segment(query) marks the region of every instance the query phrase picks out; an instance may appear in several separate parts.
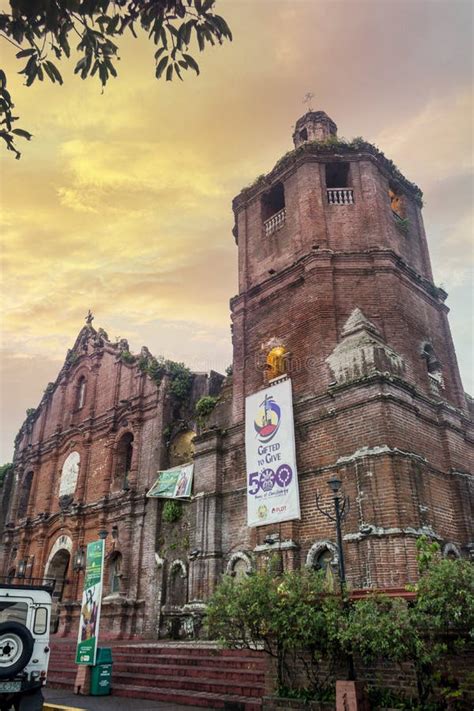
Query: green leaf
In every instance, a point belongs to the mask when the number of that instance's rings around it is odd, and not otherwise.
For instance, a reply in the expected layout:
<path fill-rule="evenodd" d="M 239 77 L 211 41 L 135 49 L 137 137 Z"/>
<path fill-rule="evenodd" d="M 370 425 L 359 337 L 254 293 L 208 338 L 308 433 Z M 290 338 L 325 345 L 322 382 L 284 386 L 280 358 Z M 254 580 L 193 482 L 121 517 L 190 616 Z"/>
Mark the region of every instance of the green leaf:
<path fill-rule="evenodd" d="M 26 82 L 26 86 L 30 86 L 34 81 L 35 80 L 38 73 L 39 67 L 35 64 L 28 75 L 27 78 Z"/>
<path fill-rule="evenodd" d="M 107 56 L 105 59 L 105 63 L 110 73 L 113 77 L 117 77 L 117 72 L 114 66 L 111 61 Z"/>
<path fill-rule="evenodd" d="M 168 46 L 168 41 L 166 31 L 164 27 L 162 27 L 160 33 L 162 43 L 163 47 L 167 48 Z"/>
<path fill-rule="evenodd" d="M 53 63 L 46 59 L 43 65 L 45 70 L 49 77 L 53 83 L 57 81 L 61 85 L 63 84 L 63 80 L 61 75 L 56 67 Z"/>
<path fill-rule="evenodd" d="M 187 54 L 183 54 L 182 56 L 190 67 L 195 71 L 198 76 L 200 73 L 199 67 L 196 61 L 191 56 Z"/>
<path fill-rule="evenodd" d="M 191 20 L 186 23 L 186 30 L 184 39 L 184 43 L 187 47 L 188 46 L 190 42 L 191 34 L 192 30 L 195 25 L 195 20 Z"/>
<path fill-rule="evenodd" d="M 116 14 L 110 21 L 107 30 L 107 34 L 111 35 L 116 33 L 121 18 L 119 14 Z"/>
<path fill-rule="evenodd" d="M 197 25 L 196 29 L 198 44 L 200 51 L 204 51 L 205 43 L 203 30 L 201 26 Z"/>
<path fill-rule="evenodd" d="M 202 10 L 201 11 L 203 14 L 209 11 L 214 4 L 215 0 L 205 0 L 202 6 Z"/>
<path fill-rule="evenodd" d="M 232 40 L 232 33 L 227 23 L 223 17 L 218 15 L 213 15 L 212 17 L 214 23 L 219 29 L 223 36 L 224 36 L 230 40 Z"/>
<path fill-rule="evenodd" d="M 43 65 L 46 73 L 47 75 L 50 79 L 52 83 L 56 83 L 56 79 L 53 72 L 52 72 L 48 62 L 45 61 Z"/>
<path fill-rule="evenodd" d="M 32 134 L 22 129 L 13 129 L 12 132 L 14 134 L 22 137 L 28 140 L 31 140 L 32 136 Z"/>
<path fill-rule="evenodd" d="M 108 71 L 107 67 L 104 62 L 100 63 L 99 70 L 99 75 L 101 82 L 104 87 L 107 82 L 108 78 Z"/>
<path fill-rule="evenodd" d="M 28 48 L 17 53 L 16 56 L 18 58 L 22 58 L 33 54 L 37 51 L 33 48 Z"/>
<path fill-rule="evenodd" d="M 86 64 L 86 57 L 82 57 L 77 63 L 75 68 L 74 71 L 75 74 L 79 73 L 85 66 Z"/>
<path fill-rule="evenodd" d="M 156 78 L 159 79 L 168 63 L 170 57 L 166 56 L 161 59 L 156 68 Z"/>
<path fill-rule="evenodd" d="M 166 71 L 166 81 L 171 81 L 172 79 L 173 69 L 173 65 L 169 65 Z"/>

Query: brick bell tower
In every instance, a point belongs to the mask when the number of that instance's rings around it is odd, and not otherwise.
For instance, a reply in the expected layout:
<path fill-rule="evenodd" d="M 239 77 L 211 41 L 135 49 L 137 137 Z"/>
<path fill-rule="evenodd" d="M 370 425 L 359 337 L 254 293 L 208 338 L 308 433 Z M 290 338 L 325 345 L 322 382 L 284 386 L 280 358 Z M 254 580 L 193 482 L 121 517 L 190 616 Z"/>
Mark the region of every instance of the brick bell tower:
<path fill-rule="evenodd" d="M 439 541 L 446 555 L 469 556 L 473 540 L 472 481 L 469 470 L 473 432 L 469 409 L 472 402 L 463 391 L 447 317 L 446 293 L 434 285 L 421 211 L 423 194 L 374 146 L 358 138 L 350 142 L 338 140 L 336 125 L 323 111 L 310 111 L 297 121 L 293 135 L 295 148 L 278 161 L 273 169 L 233 199 L 239 266 L 239 294 L 231 301 L 234 351 L 232 406 L 228 424 L 237 432 L 244 418 L 245 397 L 266 386 L 269 353 L 277 346 L 284 355 L 285 371 L 292 379 L 302 519 L 281 524 L 276 532 L 288 566 L 319 565 L 337 553 L 334 528 L 315 508 L 317 490 L 330 506 L 327 479 L 337 473 L 352 504 L 343 529 L 348 583 L 354 587 L 399 587 L 416 578 L 415 542 L 424 533 Z M 248 550 L 261 551 L 273 530 L 270 525 L 242 532 Z M 245 485 L 245 468 L 234 456 L 235 489 Z M 221 446 L 224 468 L 226 443 Z M 224 501 L 226 484 L 221 482 Z"/>

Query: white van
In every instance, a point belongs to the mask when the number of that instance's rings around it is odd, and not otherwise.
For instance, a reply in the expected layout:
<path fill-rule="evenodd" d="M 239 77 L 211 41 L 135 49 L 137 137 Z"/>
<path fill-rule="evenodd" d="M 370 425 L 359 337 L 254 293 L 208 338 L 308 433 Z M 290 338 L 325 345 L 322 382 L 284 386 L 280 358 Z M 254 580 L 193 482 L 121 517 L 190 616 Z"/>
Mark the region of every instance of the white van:
<path fill-rule="evenodd" d="M 52 598 L 50 586 L 44 585 L 12 584 L 0 584 L 0 711 L 41 711 L 43 704 L 42 688 L 46 682 L 50 648 L 49 641 Z"/>

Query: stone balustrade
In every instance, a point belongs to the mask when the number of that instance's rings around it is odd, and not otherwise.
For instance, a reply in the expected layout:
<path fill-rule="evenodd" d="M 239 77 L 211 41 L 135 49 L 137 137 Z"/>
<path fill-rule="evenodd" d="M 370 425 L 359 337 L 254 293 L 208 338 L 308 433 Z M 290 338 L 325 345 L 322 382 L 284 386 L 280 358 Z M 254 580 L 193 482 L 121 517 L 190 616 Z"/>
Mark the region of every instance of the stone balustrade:
<path fill-rule="evenodd" d="M 340 205 L 348 205 L 354 203 L 353 190 L 352 188 L 327 188 L 327 199 L 329 204 Z"/>
<path fill-rule="evenodd" d="M 279 211 L 273 215 L 263 223 L 264 225 L 265 235 L 268 236 L 272 234 L 282 228 L 285 223 L 286 219 L 286 208 L 284 208 Z"/>

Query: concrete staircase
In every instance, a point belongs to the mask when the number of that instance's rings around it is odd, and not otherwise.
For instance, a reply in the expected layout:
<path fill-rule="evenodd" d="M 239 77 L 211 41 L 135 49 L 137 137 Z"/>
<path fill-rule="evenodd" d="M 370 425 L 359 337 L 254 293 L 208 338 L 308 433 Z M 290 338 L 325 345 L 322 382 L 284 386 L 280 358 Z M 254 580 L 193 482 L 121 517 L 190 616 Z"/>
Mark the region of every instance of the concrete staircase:
<path fill-rule="evenodd" d="M 111 643 L 103 641 L 102 646 L 111 646 L 113 658 L 112 689 L 113 695 L 154 700 L 211 709 L 220 708 L 229 711 L 260 711 L 264 688 L 265 659 L 263 653 L 244 650 L 221 650 L 212 642 L 174 643 L 167 642 L 157 643 L 115 641 Z M 74 662 L 75 642 L 68 640 L 52 640 L 50 663 L 48 675 L 48 686 L 73 690 L 77 666 Z"/>

